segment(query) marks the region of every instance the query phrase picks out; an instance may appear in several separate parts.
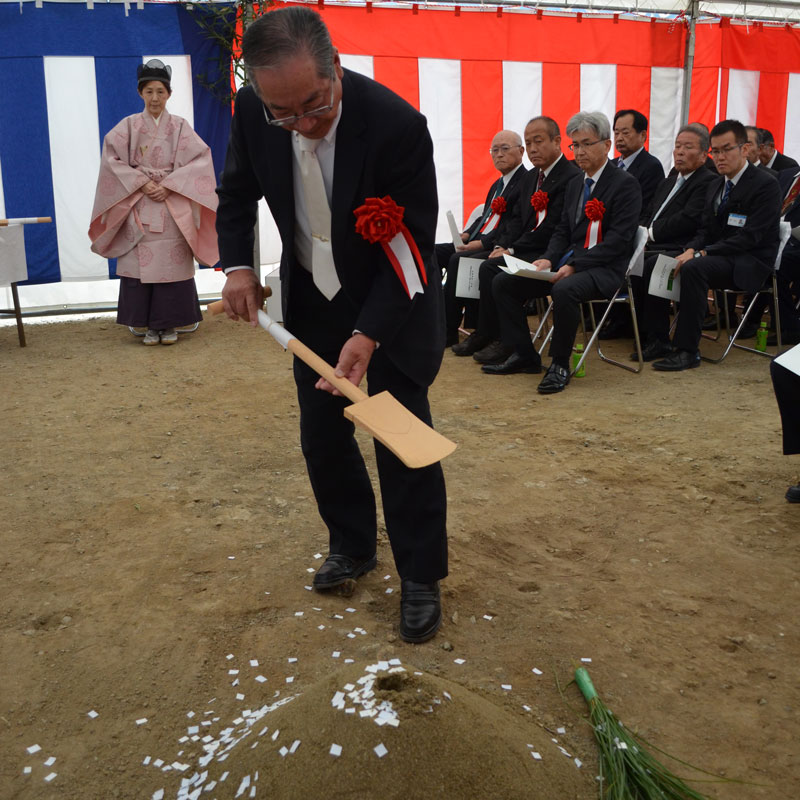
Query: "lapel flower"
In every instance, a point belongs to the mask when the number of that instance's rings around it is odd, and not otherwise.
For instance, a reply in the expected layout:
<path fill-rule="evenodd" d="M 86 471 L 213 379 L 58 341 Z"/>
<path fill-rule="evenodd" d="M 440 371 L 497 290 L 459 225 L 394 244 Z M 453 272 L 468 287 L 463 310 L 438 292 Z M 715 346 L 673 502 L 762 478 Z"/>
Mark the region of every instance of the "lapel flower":
<path fill-rule="evenodd" d="M 397 205 L 389 195 L 382 198 L 366 198 L 364 204 L 354 211 L 356 218 L 356 232 L 370 243 L 389 243 L 400 232 L 403 225 L 404 207 Z"/>
<path fill-rule="evenodd" d="M 541 190 L 538 190 L 531 196 L 530 201 L 531 205 L 536 212 L 546 211 L 549 201 L 549 195 L 545 192 Z"/>
<path fill-rule="evenodd" d="M 494 198 L 491 204 L 491 208 L 493 213 L 500 215 L 504 213 L 507 209 L 507 203 L 505 198 L 501 196 Z"/>
<path fill-rule="evenodd" d="M 605 212 L 605 207 L 602 201 L 595 198 L 588 200 L 585 206 L 585 216 L 591 221 L 601 221 Z"/>

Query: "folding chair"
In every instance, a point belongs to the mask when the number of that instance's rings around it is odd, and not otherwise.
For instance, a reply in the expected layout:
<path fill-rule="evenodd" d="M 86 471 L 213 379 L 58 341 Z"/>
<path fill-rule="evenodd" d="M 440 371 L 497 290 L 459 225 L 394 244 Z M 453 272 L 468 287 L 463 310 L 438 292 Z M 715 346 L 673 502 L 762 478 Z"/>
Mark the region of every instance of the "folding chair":
<path fill-rule="evenodd" d="M 712 363 L 721 363 L 733 348 L 741 349 L 767 357 L 771 359 L 780 353 L 782 349 L 780 314 L 777 299 L 777 273 L 779 268 L 783 250 L 791 234 L 791 224 L 787 221 L 780 221 L 780 243 L 774 266 L 771 272 L 771 278 L 766 279 L 765 283 L 770 282 L 757 292 L 756 292 L 741 316 L 740 322 L 731 336 L 730 314 L 727 302 L 723 302 L 726 327 L 730 341 L 722 354 L 718 359 L 700 355 L 703 360 Z M 777 339 L 777 350 L 774 355 L 748 346 L 738 344 L 736 340 L 746 323 L 749 314 L 762 292 L 772 293 L 775 312 L 775 323 Z M 741 293 L 739 289 L 722 289 L 723 298 Z M 718 327 L 719 330 L 719 309 L 717 306 L 716 311 Z"/>
<path fill-rule="evenodd" d="M 625 276 L 619 287 L 610 300 L 600 299 L 587 301 L 593 328 L 592 336 L 585 345 L 583 354 L 571 372 L 572 375 L 582 367 L 592 347 L 598 339 L 599 332 L 615 304 L 624 303 L 629 305 L 639 366 L 633 367 L 626 363 L 612 359 L 603 353 L 600 345 L 597 346 L 597 352 L 601 360 L 637 374 L 641 372 L 644 365 L 634 299 L 630 279 L 633 270 L 641 262 L 648 235 L 647 228 L 640 226 L 636 234 L 634 250 L 628 265 Z M 594 307 L 595 302 L 607 303 L 607 307 L 599 323 L 595 320 Z M 587 334 L 584 328 L 584 341 Z"/>

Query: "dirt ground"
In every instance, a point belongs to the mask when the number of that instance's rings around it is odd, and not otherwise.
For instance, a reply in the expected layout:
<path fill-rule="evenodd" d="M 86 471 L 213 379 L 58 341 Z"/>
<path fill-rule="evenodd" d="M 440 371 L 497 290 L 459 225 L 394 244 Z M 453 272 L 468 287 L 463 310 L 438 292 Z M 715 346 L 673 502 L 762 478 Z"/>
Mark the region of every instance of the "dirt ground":
<path fill-rule="evenodd" d="M 204 730 L 213 738 L 247 724 L 253 709 L 286 700 L 274 714 L 296 730 L 265 740 L 231 751 L 229 780 L 201 796 L 525 798 L 596 798 L 597 749 L 571 672 L 585 658 L 602 699 L 628 724 L 657 746 L 710 772 L 748 782 L 699 785 L 718 800 L 800 798 L 797 579 L 800 508 L 784 501 L 785 488 L 798 480 L 799 460 L 781 456 L 780 425 L 765 359 L 736 351 L 723 363 L 680 374 L 629 374 L 590 357 L 586 376 L 555 397 L 536 395 L 537 376 L 485 377 L 474 362 L 447 354 L 431 395 L 436 427 L 460 446 L 444 464 L 448 487 L 451 574 L 443 584 L 444 624 L 434 641 L 413 647 L 397 637 L 399 582 L 384 535 L 379 543 L 379 564 L 349 599 L 310 592 L 311 574 L 326 551 L 326 533 L 316 513 L 299 448 L 290 358 L 267 335 L 216 317 L 172 347 L 147 347 L 108 319 L 27 326 L 28 348 L 18 348 L 15 328 L 0 328 L 0 407 L 3 419 L 0 740 L 0 798 L 49 799 L 191 797 L 181 781 L 196 772 Z M 326 699 L 335 688 L 382 660 L 402 664 L 444 709 L 446 685 L 461 716 L 412 714 L 400 703 L 398 729 L 335 713 Z M 510 788 L 500 788 L 517 756 L 525 770 Z M 239 771 L 260 765 L 261 780 L 243 788 Z M 441 769 L 439 789 L 431 789 L 421 778 Z M 329 755 L 327 742 L 345 745 L 341 757 Z M 629 342 L 609 342 L 611 352 L 628 352 Z M 542 761 L 530 758 L 525 742 L 541 749 Z M 369 749 L 381 742 L 389 749 L 383 759 Z M 276 748 L 304 742 L 283 758 Z M 494 775 L 497 791 L 477 788 Z"/>

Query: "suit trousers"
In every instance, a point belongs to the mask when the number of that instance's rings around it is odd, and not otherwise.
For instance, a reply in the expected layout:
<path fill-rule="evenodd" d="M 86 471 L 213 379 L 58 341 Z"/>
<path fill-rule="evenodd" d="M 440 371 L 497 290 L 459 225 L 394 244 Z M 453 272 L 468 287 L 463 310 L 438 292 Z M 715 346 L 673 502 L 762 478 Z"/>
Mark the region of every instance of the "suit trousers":
<path fill-rule="evenodd" d="M 774 390 L 780 413 L 783 431 L 783 453 L 787 455 L 800 453 L 800 376 L 772 360 L 770 369 Z"/>
<path fill-rule="evenodd" d="M 328 528 L 330 552 L 361 558 L 371 557 L 376 551 L 377 528 L 375 496 L 365 463 L 354 436 L 354 425 L 343 416 L 343 410 L 351 401 L 314 388 L 318 375 L 295 357 L 294 372 L 300 410 L 301 446 L 320 515 Z M 440 463 L 419 469 L 409 469 L 383 445 L 375 441 L 375 451 L 386 529 L 400 578 L 430 583 L 447 575 L 446 494 L 443 472 Z M 290 293 L 294 333 L 302 340 L 301 331 L 307 331 L 306 339 L 317 340 L 316 352 L 330 364 L 337 362 L 341 346 L 351 333 L 350 322 L 343 328 L 342 321 L 350 316 L 342 312 L 342 291 L 330 302 L 317 290 L 308 274 L 299 268 L 294 273 L 293 288 L 302 293 L 302 299 L 294 302 Z M 367 372 L 368 392 L 371 396 L 387 389 L 402 405 L 428 424 L 432 424 L 426 386 L 420 386 L 397 369 L 380 347 L 374 353 Z M 325 337 L 331 344 L 326 347 L 320 343 Z"/>
<path fill-rule="evenodd" d="M 734 259 L 726 256 L 715 256 L 711 255 L 692 259 L 684 264 L 680 271 L 681 288 L 680 293 L 680 308 L 673 343 L 676 348 L 690 352 L 697 352 L 702 332 L 702 325 L 708 309 L 707 297 L 709 289 L 738 289 L 734 281 Z"/>
<path fill-rule="evenodd" d="M 447 336 L 451 337 L 456 334 L 463 318 L 464 326 L 468 328 L 476 328 L 478 324 L 478 313 L 479 301 L 471 298 L 463 298 L 456 296 L 456 291 L 459 261 L 463 257 L 485 259 L 489 253 L 485 251 L 456 252 L 449 258 L 447 266 L 447 274 L 444 288 L 445 304 L 445 327 Z"/>
<path fill-rule="evenodd" d="M 630 277 L 634 295 L 634 301 L 637 312 L 637 323 L 644 341 L 649 342 L 656 340 L 669 344 L 670 311 L 671 301 L 651 294 L 648 292 L 653 270 L 658 257 L 659 253 L 645 253 L 643 273 L 641 277 L 635 276 Z"/>
<path fill-rule="evenodd" d="M 491 293 L 501 340 L 505 345 L 513 347 L 519 356 L 526 359 L 538 357 L 532 340 L 525 309 L 525 302 L 533 298 L 546 296 L 552 288 L 552 284 L 534 279 L 510 275 L 494 267 L 498 272 L 491 282 Z M 481 313 L 483 313 L 483 299 L 481 303 Z M 481 277 L 485 268 L 481 266 Z M 483 286 L 481 286 L 481 294 L 483 298 Z"/>

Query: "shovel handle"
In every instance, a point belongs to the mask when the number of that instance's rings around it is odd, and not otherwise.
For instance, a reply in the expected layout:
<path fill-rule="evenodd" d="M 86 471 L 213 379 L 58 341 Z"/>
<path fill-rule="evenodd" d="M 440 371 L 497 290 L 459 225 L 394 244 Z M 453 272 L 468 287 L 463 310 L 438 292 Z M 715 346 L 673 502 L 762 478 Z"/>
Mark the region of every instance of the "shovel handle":
<path fill-rule="evenodd" d="M 223 312 L 224 308 L 223 299 L 207 304 L 207 309 L 211 315 L 216 315 Z M 262 286 L 262 303 L 272 295 L 272 289 L 268 286 Z M 244 320 L 249 322 L 247 315 L 240 315 Z"/>
<path fill-rule="evenodd" d="M 296 338 L 291 338 L 287 344 L 287 348 L 295 355 L 336 388 L 354 404 L 368 399 L 368 395 L 355 385 L 345 378 L 336 376 L 334 368 Z"/>
<path fill-rule="evenodd" d="M 0 219 L 0 226 L 17 225 L 22 224 L 48 223 L 52 222 L 52 217 L 31 217 L 29 218 L 18 218 Z"/>

